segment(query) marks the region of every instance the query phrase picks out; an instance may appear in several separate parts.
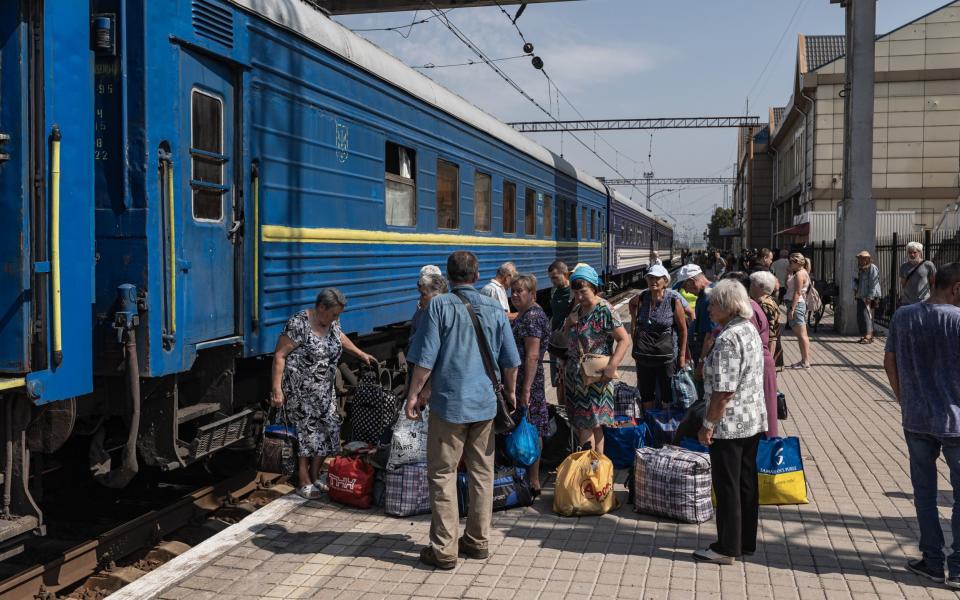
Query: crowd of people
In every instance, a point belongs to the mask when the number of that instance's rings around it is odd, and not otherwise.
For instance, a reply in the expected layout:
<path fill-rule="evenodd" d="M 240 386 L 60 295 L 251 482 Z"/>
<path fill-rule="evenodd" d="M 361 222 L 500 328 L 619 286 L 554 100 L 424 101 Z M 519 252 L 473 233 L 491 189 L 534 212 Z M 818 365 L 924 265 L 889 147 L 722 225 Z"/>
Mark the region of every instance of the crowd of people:
<path fill-rule="evenodd" d="M 580 447 L 604 452 L 604 427 L 615 425 L 614 384 L 628 349 L 633 351 L 640 401 L 645 409 L 670 401 L 672 378 L 678 370 L 694 369 L 700 404 L 696 437 L 709 450 L 716 501 L 717 542 L 693 554 L 696 560 L 727 564 L 756 550 L 758 518 L 757 452 L 760 438 L 778 436 L 776 358 L 784 322 L 797 334 L 801 359 L 791 368 L 810 369 L 810 343 L 806 332 L 807 296 L 811 282 L 810 261 L 800 253 L 762 249 L 746 264 L 716 252 L 708 265 L 689 260 L 673 276 L 662 264 L 652 264 L 646 273 L 646 289 L 630 300 L 628 324 L 604 296 L 601 278 L 591 265 L 553 262 L 546 273 L 552 284 L 546 309 L 538 304 L 538 278 L 508 262 L 499 267 L 494 278 L 478 290 L 479 262 L 473 253 L 459 250 L 448 257 L 445 277 L 437 266 L 423 266 L 418 282 L 419 302 L 412 320 L 404 414 L 418 420 L 429 402 L 427 468 L 432 516 L 429 545 L 419 554 L 422 562 L 440 569 L 454 568 L 458 555 L 481 559 L 487 556 L 493 490 L 496 417 L 499 393 L 510 408 L 522 407 L 542 438 L 549 436 L 545 359 L 560 403 L 565 406 Z M 956 369 L 960 345 L 960 263 L 938 270 L 922 257 L 922 247 L 912 246 L 900 271 L 905 306 L 894 317 L 887 342 L 885 366 L 895 394 L 901 402 L 921 530 L 922 559 L 910 562 L 909 569 L 928 577 L 960 581 L 960 541 L 955 541 L 947 576 L 943 576 L 943 538 L 936 509 L 936 459 L 943 450 L 954 482 L 960 481 L 960 379 Z M 272 402 L 287 409 L 296 426 L 299 443 L 299 494 L 315 498 L 327 488 L 319 472 L 324 458 L 340 451 L 339 424 L 334 384 L 336 366 L 344 350 L 367 364 L 375 361 L 340 331 L 338 317 L 348 302 L 340 291 L 329 287 L 318 295 L 315 306 L 291 316 L 278 342 L 274 360 Z M 874 340 L 872 315 L 879 293 L 879 275 L 869 253 L 862 251 L 854 285 L 863 344 Z M 462 463 L 470 474 L 467 520 L 461 536 L 457 503 L 456 473 Z M 479 343 L 485 343 L 499 373 L 500 391 L 490 384 Z M 538 463 L 529 468 L 530 490 L 538 497 L 542 481 Z M 960 523 L 954 523 L 954 540 L 960 540 Z M 929 381 L 930 367 L 942 374 Z"/>

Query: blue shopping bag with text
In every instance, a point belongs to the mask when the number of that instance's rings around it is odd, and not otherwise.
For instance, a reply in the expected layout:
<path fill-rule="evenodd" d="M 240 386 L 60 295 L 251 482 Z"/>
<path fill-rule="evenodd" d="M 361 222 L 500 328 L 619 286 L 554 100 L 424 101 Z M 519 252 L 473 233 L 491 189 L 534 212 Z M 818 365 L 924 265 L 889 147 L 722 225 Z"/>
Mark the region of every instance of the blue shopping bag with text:
<path fill-rule="evenodd" d="M 621 421 L 621 426 L 604 426 L 604 453 L 611 461 L 616 469 L 625 469 L 633 467 L 637 449 L 644 447 L 646 444 L 648 433 L 647 425 L 644 423 L 634 424 L 633 419 Z"/>
<path fill-rule="evenodd" d="M 773 505 L 804 504 L 808 503 L 805 478 L 799 440 L 797 437 L 760 439 L 757 455 L 758 482 L 761 505 Z"/>

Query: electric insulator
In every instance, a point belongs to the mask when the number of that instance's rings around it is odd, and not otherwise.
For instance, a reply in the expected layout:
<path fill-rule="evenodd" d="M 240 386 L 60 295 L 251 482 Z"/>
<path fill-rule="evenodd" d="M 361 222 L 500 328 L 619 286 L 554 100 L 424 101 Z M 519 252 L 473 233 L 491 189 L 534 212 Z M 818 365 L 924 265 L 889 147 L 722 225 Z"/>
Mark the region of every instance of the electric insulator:
<path fill-rule="evenodd" d="M 533 52 L 534 48 L 533 44 L 528 42 L 525 42 L 523 46 L 523 52 L 526 54 L 530 54 Z"/>
<path fill-rule="evenodd" d="M 542 59 L 538 56 L 534 56 L 532 60 L 532 64 L 535 69 L 539 70 L 543 69 L 544 65 L 544 63 Z"/>

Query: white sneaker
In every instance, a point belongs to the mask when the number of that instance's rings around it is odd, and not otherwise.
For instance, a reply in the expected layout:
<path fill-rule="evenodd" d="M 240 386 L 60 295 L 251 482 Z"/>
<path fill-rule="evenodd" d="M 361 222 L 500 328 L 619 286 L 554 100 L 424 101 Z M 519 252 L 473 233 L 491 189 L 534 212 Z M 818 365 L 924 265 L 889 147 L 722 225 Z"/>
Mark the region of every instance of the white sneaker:
<path fill-rule="evenodd" d="M 306 499 L 315 499 L 321 496 L 321 491 L 312 484 L 310 484 L 305 486 L 298 488 L 296 493 L 300 496 Z"/>
<path fill-rule="evenodd" d="M 708 547 L 708 548 L 696 551 L 692 555 L 695 560 L 703 562 L 708 562 L 723 565 L 732 565 L 735 561 L 735 557 L 721 554 Z"/>

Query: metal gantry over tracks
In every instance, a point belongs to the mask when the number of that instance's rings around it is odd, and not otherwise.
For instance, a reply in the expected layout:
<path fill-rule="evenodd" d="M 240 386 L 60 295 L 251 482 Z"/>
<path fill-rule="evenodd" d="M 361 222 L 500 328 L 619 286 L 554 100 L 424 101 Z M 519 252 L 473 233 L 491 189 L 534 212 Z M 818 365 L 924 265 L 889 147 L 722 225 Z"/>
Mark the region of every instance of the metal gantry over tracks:
<path fill-rule="evenodd" d="M 611 186 L 647 184 L 654 185 L 732 185 L 736 182 L 736 178 L 722 177 L 677 178 L 632 178 L 620 179 L 610 178 L 608 179 L 600 177 L 599 180 L 606 184 Z"/>
<path fill-rule="evenodd" d="M 511 127 L 521 132 L 597 131 L 610 130 L 678 129 L 707 128 L 730 128 L 761 127 L 760 116 L 713 116 L 711 117 L 685 117 L 622 119 L 529 121 L 508 123 Z"/>

